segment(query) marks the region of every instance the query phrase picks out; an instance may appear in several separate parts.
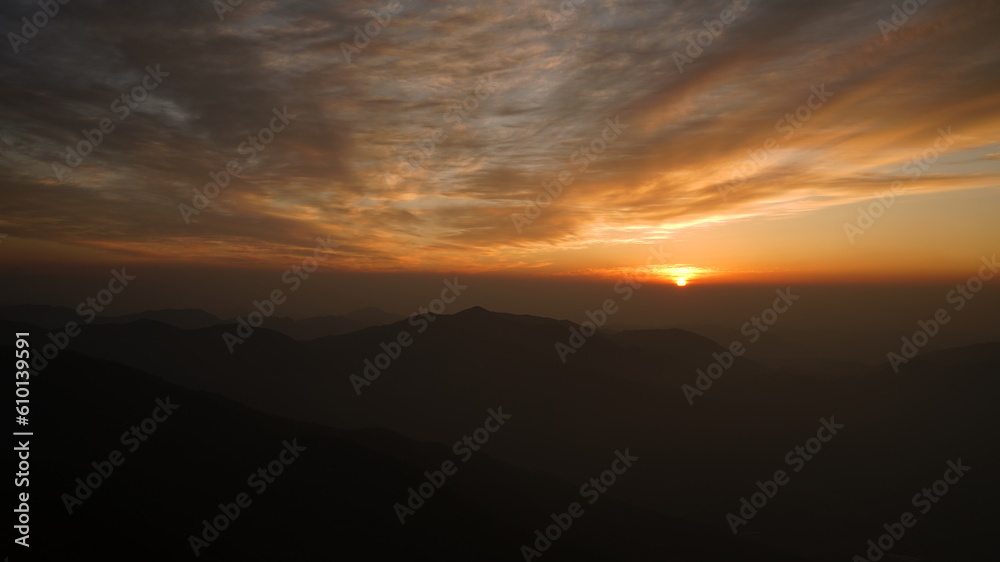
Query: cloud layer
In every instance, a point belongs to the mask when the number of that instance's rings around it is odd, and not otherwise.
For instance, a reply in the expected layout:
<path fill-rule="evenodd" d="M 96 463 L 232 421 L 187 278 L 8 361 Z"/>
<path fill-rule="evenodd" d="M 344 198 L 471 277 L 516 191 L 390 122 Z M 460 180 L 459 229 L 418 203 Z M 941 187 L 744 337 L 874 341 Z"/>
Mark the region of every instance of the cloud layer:
<path fill-rule="evenodd" d="M 375 270 L 573 268 L 572 252 L 665 240 L 694 225 L 779 217 L 867 199 L 902 179 L 911 194 L 997 187 L 1000 119 L 1000 42 L 995 38 L 1000 2 L 928 0 L 913 15 L 895 14 L 892 3 L 775 0 L 740 2 L 639 1 L 326 3 L 246 0 L 220 17 L 210 1 L 184 0 L 146 5 L 117 1 L 68 4 L 25 43 L 9 38 L 0 55 L 0 72 L 7 87 L 0 93 L 0 230 L 15 236 L 100 248 L 170 261 L 275 262 L 311 249 L 318 234 L 341 240 L 340 267 Z M 178 209 L 234 158 L 243 171 L 187 225 Z M 107 117 L 116 127 L 60 181 L 52 166 Z M 249 162 L 240 145 L 268 125 L 276 107 L 297 117 Z M 122 119 L 112 104 L 141 83 L 149 65 L 170 74 Z M 38 7 L 32 2 L 6 2 L 0 10 L 4 31 L 18 33 Z M 512 215 L 536 212 L 529 206 L 561 172 L 572 181 L 527 224 L 517 225 Z M 953 141 L 918 178 L 906 172 L 907 163 L 933 149 L 940 129 L 952 131 Z M 617 116 L 622 125 L 612 139 L 606 128 Z M 623 266 L 603 257 L 597 267 Z"/>

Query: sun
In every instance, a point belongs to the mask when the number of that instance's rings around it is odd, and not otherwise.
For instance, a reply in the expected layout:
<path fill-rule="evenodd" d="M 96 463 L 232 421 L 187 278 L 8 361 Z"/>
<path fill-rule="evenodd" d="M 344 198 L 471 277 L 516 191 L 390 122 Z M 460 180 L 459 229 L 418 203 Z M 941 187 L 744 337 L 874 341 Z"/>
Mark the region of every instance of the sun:
<path fill-rule="evenodd" d="M 681 264 L 667 265 L 657 267 L 653 270 L 656 275 L 665 282 L 672 283 L 679 287 L 685 287 L 692 281 L 696 280 L 702 277 L 706 274 L 707 270 L 703 268 Z"/>
<path fill-rule="evenodd" d="M 617 279 L 624 275 L 635 276 L 640 279 L 649 279 L 667 285 L 675 285 L 679 287 L 686 287 L 692 282 L 698 282 L 711 274 L 712 270 L 700 267 L 683 264 L 666 264 L 662 265 L 650 265 L 643 268 L 620 268 L 601 270 L 609 273 L 608 277 Z"/>

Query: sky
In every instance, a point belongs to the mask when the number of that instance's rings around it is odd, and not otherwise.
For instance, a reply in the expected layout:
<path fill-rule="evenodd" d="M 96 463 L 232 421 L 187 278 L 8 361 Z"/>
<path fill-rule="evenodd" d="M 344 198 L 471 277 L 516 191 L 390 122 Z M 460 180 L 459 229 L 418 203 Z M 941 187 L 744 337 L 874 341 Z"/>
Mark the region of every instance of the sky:
<path fill-rule="evenodd" d="M 313 253 L 318 237 L 337 245 L 323 269 L 361 275 L 486 275 L 525 279 L 610 280 L 642 270 L 669 284 L 904 283 L 965 278 L 1000 245 L 1000 41 L 996 37 L 1000 1 L 869 2 L 793 1 L 368 2 L 244 1 L 237 6 L 203 0 L 150 3 L 70 2 L 32 33 L 25 22 L 41 8 L 29 1 L 3 2 L 0 13 L 6 40 L 0 51 L 0 235 L 0 270 L 34 279 L 72 275 L 101 264 L 279 272 Z"/>

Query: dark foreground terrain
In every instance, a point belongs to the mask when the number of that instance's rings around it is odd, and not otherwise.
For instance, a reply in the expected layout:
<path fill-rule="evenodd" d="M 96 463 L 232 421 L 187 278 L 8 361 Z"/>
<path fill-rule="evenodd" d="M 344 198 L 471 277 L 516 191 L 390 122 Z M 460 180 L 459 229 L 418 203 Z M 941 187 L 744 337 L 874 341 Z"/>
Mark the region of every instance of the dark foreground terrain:
<path fill-rule="evenodd" d="M 774 369 L 739 357 L 690 403 L 682 389 L 726 350 L 707 338 L 681 330 L 647 330 L 594 335 L 563 364 L 553 345 L 568 338 L 572 324 L 549 319 L 501 314 L 475 308 L 422 325 L 405 321 L 312 339 L 298 339 L 261 327 L 230 355 L 221 336 L 234 325 L 178 326 L 183 320 L 137 318 L 89 325 L 31 380 L 31 557 L 18 547 L 10 560 L 382 560 L 837 560 L 866 559 L 869 542 L 895 529 L 900 538 L 884 539 L 887 560 L 976 561 L 992 559 L 1000 489 L 997 477 L 997 372 L 1000 344 L 988 343 L 924 354 L 896 373 L 887 365 L 842 364 L 815 370 Z M 61 322 L 57 309 L 46 327 L 0 320 L 6 332 L 29 331 L 36 353 Z M 423 503 L 408 495 L 429 479 L 440 484 Z M 537 539 L 556 520 L 564 523 L 555 540 Z M 368 360 L 389 366 L 365 374 Z M 904 511 L 914 515 L 909 527 L 898 524 Z M 406 331 L 410 345 L 392 347 Z M 952 479 L 946 490 L 934 482 Z"/>

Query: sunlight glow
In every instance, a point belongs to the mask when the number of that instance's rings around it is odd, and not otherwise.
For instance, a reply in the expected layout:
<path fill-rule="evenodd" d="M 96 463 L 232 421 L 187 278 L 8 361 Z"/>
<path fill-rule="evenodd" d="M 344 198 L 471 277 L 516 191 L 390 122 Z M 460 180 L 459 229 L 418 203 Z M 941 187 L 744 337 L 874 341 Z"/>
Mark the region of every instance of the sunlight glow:
<path fill-rule="evenodd" d="M 678 264 L 673 265 L 664 265 L 651 268 L 650 273 L 665 281 L 672 282 L 681 287 L 685 286 L 690 282 L 705 276 L 710 270 L 697 267 Z"/>

